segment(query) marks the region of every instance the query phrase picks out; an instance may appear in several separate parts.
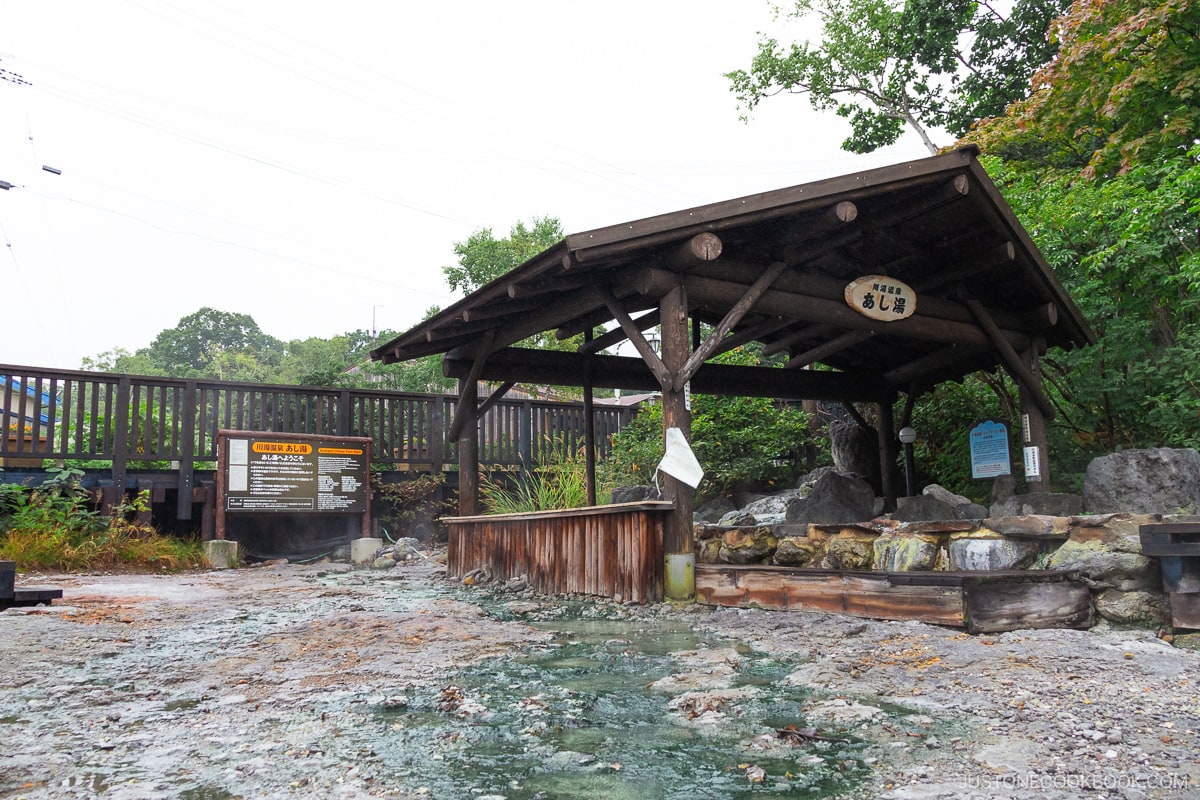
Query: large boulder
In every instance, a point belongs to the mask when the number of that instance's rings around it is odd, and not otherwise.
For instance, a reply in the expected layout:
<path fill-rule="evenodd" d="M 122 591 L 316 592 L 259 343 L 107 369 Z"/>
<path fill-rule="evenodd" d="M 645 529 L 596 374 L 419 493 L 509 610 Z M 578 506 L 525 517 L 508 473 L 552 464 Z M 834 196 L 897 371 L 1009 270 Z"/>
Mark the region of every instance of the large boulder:
<path fill-rule="evenodd" d="M 772 558 L 773 563 L 780 566 L 803 567 L 809 566 L 823 550 L 821 545 L 804 537 L 795 536 L 778 539 L 778 545 Z"/>
<path fill-rule="evenodd" d="M 867 430 L 854 422 L 834 419 L 829 426 L 831 453 L 835 469 L 840 473 L 849 474 L 869 482 L 876 494 L 881 492 L 881 476 L 878 439 L 876 433 Z"/>
<path fill-rule="evenodd" d="M 951 540 L 948 547 L 950 570 L 990 571 L 1016 569 L 1025 569 L 1032 565 L 1041 550 L 1041 543 L 1035 540 L 984 537 L 978 538 L 966 537 Z"/>
<path fill-rule="evenodd" d="M 921 496 L 898 498 L 898 508 L 891 515 L 893 519 L 904 521 L 924 521 L 970 519 L 977 519 L 987 516 L 988 512 L 986 508 L 973 502 L 968 498 L 956 494 L 936 484 L 931 484 L 924 489 Z"/>
<path fill-rule="evenodd" d="M 1077 515 L 1083 513 L 1084 503 L 1080 495 L 1068 493 L 1030 493 L 1010 495 L 991 504 L 988 515 L 992 517 L 1010 517 L 1036 515 L 1066 517 Z"/>
<path fill-rule="evenodd" d="M 873 546 L 873 569 L 891 572 L 926 571 L 934 570 L 937 564 L 940 547 L 937 537 L 914 535 L 883 535 L 876 539 Z"/>
<path fill-rule="evenodd" d="M 737 564 L 759 563 L 767 559 L 775 552 L 778 543 L 769 526 L 756 528 L 741 528 L 725 532 L 720 540 L 719 559 L 722 563 Z"/>
<path fill-rule="evenodd" d="M 827 472 L 819 478 L 806 497 L 792 497 L 787 504 L 786 522 L 790 524 L 801 523 L 818 523 L 822 524 L 863 522 L 875 517 L 875 494 L 869 483 L 837 472 Z"/>
<path fill-rule="evenodd" d="M 1127 512 L 1153 514 L 1195 513 L 1200 510 L 1200 452 L 1193 449 L 1156 448 L 1140 450 L 1127 450 L 1094 459 L 1087 468 L 1084 490 L 1085 505 L 1089 513 Z"/>
<path fill-rule="evenodd" d="M 612 491 L 611 501 L 615 504 L 634 502 L 653 501 L 663 500 L 660 492 L 654 485 L 639 485 L 635 486 L 616 486 Z"/>
<path fill-rule="evenodd" d="M 1123 591 L 1115 589 L 1109 589 L 1095 597 L 1095 609 L 1102 618 L 1117 624 L 1153 627 L 1167 622 L 1170 618 L 1170 609 L 1166 597 L 1161 592 L 1147 591 Z"/>
<path fill-rule="evenodd" d="M 1072 520 L 1069 539 L 1053 553 L 1046 565 L 1048 569 L 1060 569 L 1080 572 L 1093 583 L 1094 588 L 1113 588 L 1123 592 L 1161 589 L 1161 574 L 1158 561 L 1141 554 L 1140 525 L 1157 521 L 1159 517 L 1151 515 L 1114 514 L 1079 517 Z"/>
<path fill-rule="evenodd" d="M 851 570 L 872 570 L 874 559 L 874 550 L 873 541 L 847 537 L 835 537 L 830 539 L 827 545 L 826 560 L 830 567 L 834 569 Z"/>

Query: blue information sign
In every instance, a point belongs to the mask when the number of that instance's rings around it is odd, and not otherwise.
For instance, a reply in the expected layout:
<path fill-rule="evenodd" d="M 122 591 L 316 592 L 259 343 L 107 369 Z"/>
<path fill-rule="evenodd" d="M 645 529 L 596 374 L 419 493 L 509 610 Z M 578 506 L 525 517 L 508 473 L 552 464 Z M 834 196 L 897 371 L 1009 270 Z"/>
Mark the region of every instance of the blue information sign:
<path fill-rule="evenodd" d="M 1006 426 L 1002 423 L 986 420 L 970 430 L 970 446 L 972 475 L 973 479 L 990 478 L 1011 474 L 1008 434 Z"/>

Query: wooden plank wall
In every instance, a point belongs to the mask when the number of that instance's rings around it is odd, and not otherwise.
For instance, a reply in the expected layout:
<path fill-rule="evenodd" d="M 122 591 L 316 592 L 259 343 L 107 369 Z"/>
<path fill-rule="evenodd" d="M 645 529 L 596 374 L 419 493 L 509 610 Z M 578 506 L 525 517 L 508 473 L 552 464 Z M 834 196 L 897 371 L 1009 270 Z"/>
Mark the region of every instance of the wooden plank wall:
<path fill-rule="evenodd" d="M 664 559 L 663 528 L 671 503 L 649 502 L 580 508 L 561 511 L 449 518 L 448 569 L 450 576 L 462 577 L 478 569 L 488 570 L 492 580 L 503 581 L 524 575 L 535 590 L 544 594 L 587 594 L 638 603 L 660 602 L 663 598 Z"/>

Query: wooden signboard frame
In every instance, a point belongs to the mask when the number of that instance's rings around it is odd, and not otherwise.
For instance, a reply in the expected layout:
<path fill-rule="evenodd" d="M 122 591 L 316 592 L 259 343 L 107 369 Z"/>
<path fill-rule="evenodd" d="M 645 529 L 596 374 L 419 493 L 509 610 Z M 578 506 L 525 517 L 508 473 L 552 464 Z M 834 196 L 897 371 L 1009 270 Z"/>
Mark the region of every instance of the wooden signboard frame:
<path fill-rule="evenodd" d="M 370 500 L 371 496 L 370 473 L 373 440 L 368 437 L 347 437 L 221 429 L 217 433 L 216 507 L 215 538 L 225 540 L 227 511 L 237 514 L 308 514 L 361 516 L 361 536 L 370 536 L 371 521 Z M 231 458 L 231 444 L 239 451 Z"/>

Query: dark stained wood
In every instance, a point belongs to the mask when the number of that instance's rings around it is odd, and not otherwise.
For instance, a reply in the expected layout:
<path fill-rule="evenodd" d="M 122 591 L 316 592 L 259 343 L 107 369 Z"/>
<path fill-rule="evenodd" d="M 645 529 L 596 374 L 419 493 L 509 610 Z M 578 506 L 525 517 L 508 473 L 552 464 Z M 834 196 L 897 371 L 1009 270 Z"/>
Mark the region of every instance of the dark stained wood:
<path fill-rule="evenodd" d="M 670 371 L 642 334 L 641 330 L 620 305 L 614 295 L 607 288 L 601 287 L 596 290 L 601 297 L 609 311 L 618 322 L 627 339 L 632 343 L 649 369 L 664 387 L 671 383 L 672 375 Z"/>
<path fill-rule="evenodd" d="M 688 269 L 698 264 L 716 260 L 722 253 L 723 245 L 720 237 L 709 231 L 705 231 L 692 236 L 681 245 L 672 250 L 665 259 L 666 263 L 678 269 Z"/>
<path fill-rule="evenodd" d="M 449 575 L 460 578 L 477 569 L 487 569 L 498 582 L 525 574 L 534 589 L 545 594 L 588 594 L 642 603 L 662 601 L 663 541 L 664 518 L 672 511 L 670 502 L 642 502 L 523 514 L 452 517 L 444 520 L 449 530 L 447 565 Z"/>
<path fill-rule="evenodd" d="M 675 427 L 680 430 L 686 442 L 691 443 L 691 415 L 686 396 L 684 375 L 690 344 L 690 337 L 687 293 L 682 283 L 676 283 L 671 289 L 663 294 L 660 303 L 660 328 L 662 336 L 663 363 L 668 373 L 663 385 L 661 404 L 664 430 Z M 663 498 L 673 504 L 673 510 L 667 520 L 664 535 L 664 551 L 669 554 L 692 553 L 692 523 L 695 489 L 670 475 L 662 472 Z"/>
<path fill-rule="evenodd" d="M 980 326 L 1000 355 L 1003 362 L 1013 376 L 1028 393 L 1047 420 L 1054 420 L 1055 410 L 1043 391 L 1039 379 L 1035 377 L 984 306 L 974 298 L 966 297 L 964 302 L 977 319 Z"/>
<path fill-rule="evenodd" d="M 692 382 L 692 390 L 700 394 L 771 397 L 781 399 L 822 399 L 872 403 L 887 394 L 883 383 L 840 373 L 724 365 L 707 362 L 697 373 Z M 584 357 L 575 353 L 507 348 L 492 354 L 479 376 L 485 380 L 515 379 L 524 383 L 545 383 L 557 379 L 556 385 L 579 386 L 584 368 Z M 628 357 L 592 355 L 595 385 L 637 391 L 656 391 L 662 386 L 641 360 Z M 443 373 L 449 377 L 462 377 L 469 373 L 471 362 L 450 352 L 443 361 Z"/>
<path fill-rule="evenodd" d="M 695 351 L 688 356 L 686 361 L 675 374 L 673 380 L 673 388 L 678 391 L 691 379 L 699 368 L 712 354 L 727 334 L 736 326 L 788 266 L 782 262 L 773 263 L 757 277 L 754 282 L 732 306 L 721 321 Z"/>
<path fill-rule="evenodd" d="M 758 565 L 743 566 L 700 564 L 696 566 L 697 598 L 710 605 L 764 608 L 774 610 L 810 610 L 889 620 L 913 620 L 968 629 L 972 633 L 997 632 L 1027 628 L 1087 627 L 1093 622 L 1090 590 L 1070 572 L 1019 570 L 987 572 L 886 572 L 803 569 Z"/>
<path fill-rule="evenodd" d="M 843 572 L 828 570 L 807 570 L 768 566 L 736 566 L 697 564 L 696 569 L 697 599 L 712 606 L 757 607 L 775 610 L 811 610 L 890 620 L 917 620 L 934 624 L 962 627 L 964 623 L 961 586 L 893 582 L 889 573 Z"/>
<path fill-rule="evenodd" d="M 849 329 L 886 330 L 891 335 L 938 342 L 960 341 L 968 344 L 991 345 L 992 339 L 976 325 L 923 315 L 918 301 L 918 312 L 910 317 L 890 323 L 881 323 L 858 314 L 843 301 L 771 289 L 756 304 L 756 309 L 764 313 L 789 317 L 798 321 L 825 322 Z M 743 295 L 744 284 L 685 274 L 683 280 L 692 301 L 698 304 L 711 304 L 718 307 L 729 307 Z M 646 269 L 638 277 L 637 292 L 649 295 L 659 295 L 680 278 L 664 270 Z M 1014 348 L 1027 347 L 1030 339 L 1026 334 L 1014 331 L 1003 331 L 1002 335 Z"/>
<path fill-rule="evenodd" d="M 1004 580 L 981 580 L 967 577 L 963 582 L 964 608 L 967 630 L 971 633 L 992 633 L 1028 628 L 1087 628 L 1093 624 L 1094 611 L 1091 591 L 1085 584 L 1063 578 L 1059 580 L 1038 580 L 1037 571 L 1029 571 L 1028 575 Z"/>

